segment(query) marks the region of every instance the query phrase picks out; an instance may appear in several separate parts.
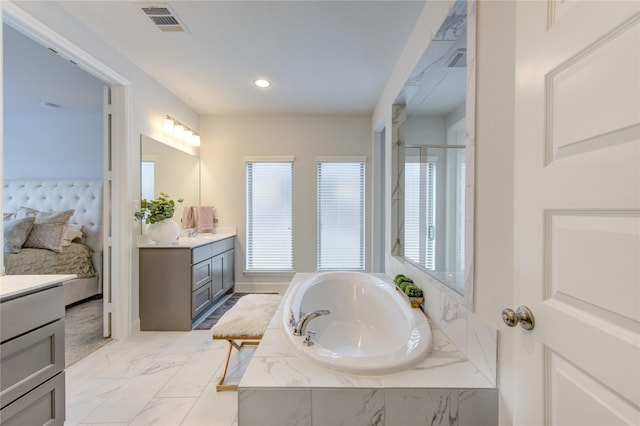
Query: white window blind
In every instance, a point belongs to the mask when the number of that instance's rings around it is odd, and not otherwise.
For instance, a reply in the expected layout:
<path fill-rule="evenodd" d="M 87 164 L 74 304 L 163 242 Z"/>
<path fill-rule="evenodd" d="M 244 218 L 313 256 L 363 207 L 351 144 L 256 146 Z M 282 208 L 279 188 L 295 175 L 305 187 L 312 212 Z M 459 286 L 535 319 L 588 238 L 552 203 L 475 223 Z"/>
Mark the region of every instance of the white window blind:
<path fill-rule="evenodd" d="M 250 271 L 268 271 L 293 270 L 292 188 L 293 163 L 289 161 L 281 162 L 269 162 L 247 161 L 246 166 L 247 198 L 247 261 L 246 268 Z"/>
<path fill-rule="evenodd" d="M 141 161 L 141 194 L 143 199 L 151 200 L 155 198 L 154 193 L 155 169 L 155 161 Z"/>
<path fill-rule="evenodd" d="M 435 202 L 436 184 L 436 163 L 432 161 L 423 162 L 415 161 L 405 163 L 405 183 L 404 252 L 405 256 L 430 270 L 435 270 L 436 241 L 435 220 L 436 206 Z"/>
<path fill-rule="evenodd" d="M 317 171 L 318 186 L 317 191 L 318 229 L 317 266 L 318 270 L 365 270 L 365 161 L 351 162 L 319 161 Z"/>

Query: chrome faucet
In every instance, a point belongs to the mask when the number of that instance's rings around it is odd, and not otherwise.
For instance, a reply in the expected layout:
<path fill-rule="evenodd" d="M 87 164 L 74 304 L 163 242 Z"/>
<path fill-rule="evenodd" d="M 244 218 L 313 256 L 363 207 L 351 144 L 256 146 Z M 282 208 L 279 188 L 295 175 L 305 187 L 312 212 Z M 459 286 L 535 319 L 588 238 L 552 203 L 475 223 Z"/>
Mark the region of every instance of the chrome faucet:
<path fill-rule="evenodd" d="M 327 315 L 331 314 L 329 310 L 324 309 L 322 310 L 317 310 L 303 316 L 299 320 L 294 328 L 293 335 L 298 336 L 302 336 L 306 334 L 306 329 L 308 324 L 311 320 L 320 316 Z"/>

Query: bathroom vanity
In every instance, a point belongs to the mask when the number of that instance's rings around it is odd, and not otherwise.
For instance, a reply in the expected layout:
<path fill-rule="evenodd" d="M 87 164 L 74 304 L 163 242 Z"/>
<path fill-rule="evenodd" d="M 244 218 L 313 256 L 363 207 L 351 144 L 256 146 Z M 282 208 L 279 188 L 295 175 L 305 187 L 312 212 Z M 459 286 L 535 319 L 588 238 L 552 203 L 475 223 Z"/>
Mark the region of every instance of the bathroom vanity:
<path fill-rule="evenodd" d="M 63 282 L 76 278 L 76 275 L 12 275 L 0 277 L 0 334 L 1 338 L 0 351 L 0 419 L 3 425 L 63 425 L 65 418 L 65 380 L 64 371 L 65 363 L 64 326 L 65 306 Z"/>
<path fill-rule="evenodd" d="M 139 245 L 140 325 L 142 331 L 190 331 L 223 295 L 232 290 L 234 283 L 234 244 L 235 233 L 220 233 L 218 234 L 199 234 L 194 237 L 182 237 L 172 244 L 158 244 L 152 243 Z"/>

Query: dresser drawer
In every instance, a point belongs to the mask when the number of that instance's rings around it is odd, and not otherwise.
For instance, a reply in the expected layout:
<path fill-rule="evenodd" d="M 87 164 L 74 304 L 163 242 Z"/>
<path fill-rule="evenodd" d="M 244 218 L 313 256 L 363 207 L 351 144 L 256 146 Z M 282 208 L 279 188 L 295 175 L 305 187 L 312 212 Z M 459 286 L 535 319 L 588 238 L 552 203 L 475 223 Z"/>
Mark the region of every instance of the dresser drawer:
<path fill-rule="evenodd" d="M 55 322 L 40 328 L 0 345 L 0 362 L 2 366 L 0 370 L 0 397 L 3 406 L 17 398 L 36 386 L 61 372 L 65 368 L 64 319 Z"/>
<path fill-rule="evenodd" d="M 0 307 L 0 334 L 3 342 L 38 327 L 64 317 L 65 313 L 64 300 L 64 290 L 62 286 L 57 286 L 21 297 L 3 302 Z M 37 305 L 37 309 L 32 308 Z"/>
<path fill-rule="evenodd" d="M 192 266 L 192 290 L 195 290 L 201 287 L 201 286 L 210 282 L 212 278 L 212 274 L 211 261 L 207 260 Z"/>
<path fill-rule="evenodd" d="M 65 418 L 65 373 L 62 372 L 0 410 L 0 416 L 3 426 L 45 425 L 50 426 L 56 425 L 63 426 Z"/>
<path fill-rule="evenodd" d="M 196 264 L 212 257 L 212 244 L 207 244 L 205 245 L 196 247 L 192 249 L 192 264 Z"/>

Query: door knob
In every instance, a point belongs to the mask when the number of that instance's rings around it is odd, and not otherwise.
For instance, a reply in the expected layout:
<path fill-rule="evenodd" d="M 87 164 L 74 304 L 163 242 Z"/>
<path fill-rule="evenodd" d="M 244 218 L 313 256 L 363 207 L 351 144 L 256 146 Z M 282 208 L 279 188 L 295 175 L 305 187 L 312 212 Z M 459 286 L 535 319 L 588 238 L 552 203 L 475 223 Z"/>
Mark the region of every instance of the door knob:
<path fill-rule="evenodd" d="M 527 330 L 531 330 L 534 328 L 535 324 L 534 316 L 529 308 L 525 306 L 520 306 L 514 311 L 509 308 L 505 308 L 502 312 L 502 318 L 506 325 L 510 327 L 515 327 L 519 322 L 522 328 Z"/>

